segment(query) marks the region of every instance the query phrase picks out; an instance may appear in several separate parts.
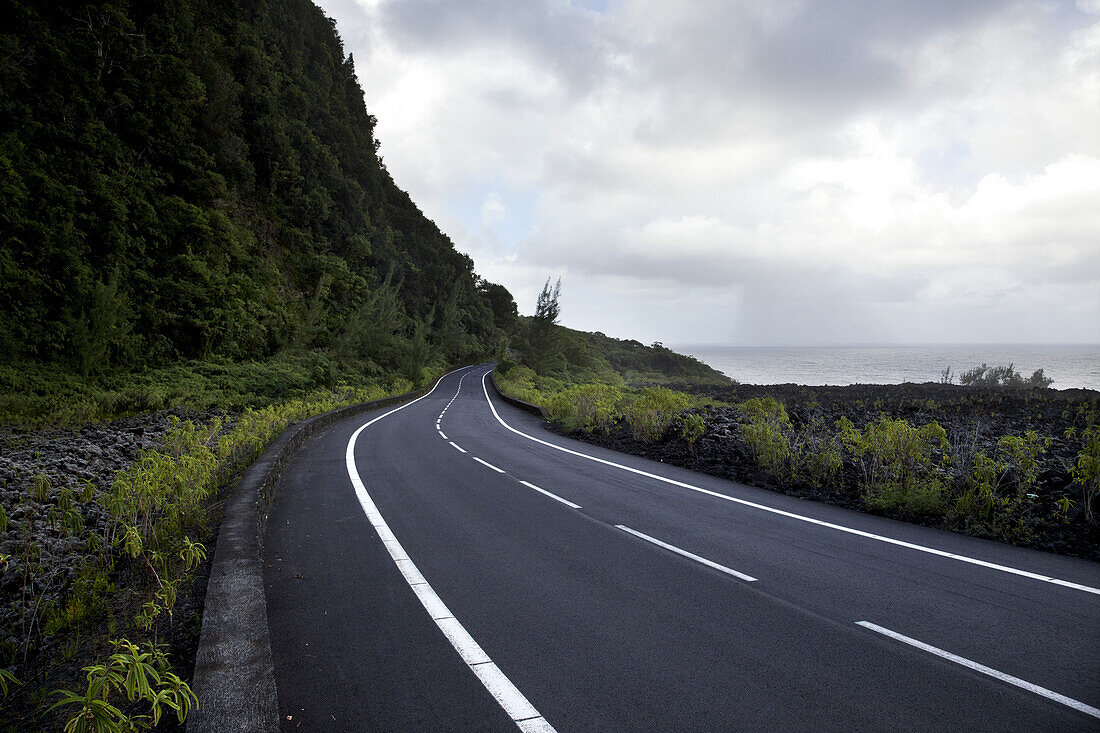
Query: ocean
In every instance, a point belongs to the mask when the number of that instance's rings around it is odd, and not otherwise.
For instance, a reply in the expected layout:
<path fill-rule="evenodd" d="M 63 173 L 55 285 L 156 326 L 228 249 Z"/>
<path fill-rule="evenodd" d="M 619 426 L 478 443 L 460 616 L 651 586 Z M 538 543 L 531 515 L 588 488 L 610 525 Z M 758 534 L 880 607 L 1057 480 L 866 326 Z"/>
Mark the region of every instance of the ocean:
<path fill-rule="evenodd" d="M 1057 389 L 1076 388 L 1100 389 L 1100 345 L 987 345 L 965 346 L 954 345 L 759 347 L 672 344 L 668 347 L 680 353 L 691 355 L 740 382 L 751 384 L 776 384 L 791 383 L 809 385 L 882 384 L 938 382 L 944 368 L 951 366 L 956 384 L 960 374 L 983 363 L 991 366 L 1013 364 L 1017 371 L 1028 378 L 1039 367 L 1054 381 L 1052 387 Z"/>

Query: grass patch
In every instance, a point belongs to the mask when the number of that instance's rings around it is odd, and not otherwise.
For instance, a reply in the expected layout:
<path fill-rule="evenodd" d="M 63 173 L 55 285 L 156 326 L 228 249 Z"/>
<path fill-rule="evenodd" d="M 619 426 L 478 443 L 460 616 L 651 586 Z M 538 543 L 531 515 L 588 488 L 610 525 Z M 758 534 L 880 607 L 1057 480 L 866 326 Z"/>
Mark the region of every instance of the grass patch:
<path fill-rule="evenodd" d="M 180 406 L 198 411 L 223 410 L 234 412 L 249 408 L 256 409 L 306 398 L 321 391 L 331 392 L 337 402 L 354 396 L 401 393 L 417 385 L 398 375 L 377 376 L 340 364 L 319 351 L 289 350 L 269 360 L 257 362 L 189 361 L 158 369 L 102 376 L 80 376 L 55 365 L 32 364 L 0 365 L 0 423 L 30 428 L 52 426 L 70 427 Z M 439 375 L 439 368 L 417 376 L 421 384 Z"/>

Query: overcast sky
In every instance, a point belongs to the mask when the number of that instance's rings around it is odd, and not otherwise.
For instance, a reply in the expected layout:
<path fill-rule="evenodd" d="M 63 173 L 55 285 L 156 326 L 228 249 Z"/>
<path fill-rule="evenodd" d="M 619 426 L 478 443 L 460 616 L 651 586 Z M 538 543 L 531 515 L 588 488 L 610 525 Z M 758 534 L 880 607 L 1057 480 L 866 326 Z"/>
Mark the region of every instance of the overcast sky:
<path fill-rule="evenodd" d="M 354 58 L 388 171 L 488 279 L 505 285 L 528 314 L 546 277 L 562 278 L 562 323 L 649 342 L 771 344 L 1100 342 L 1100 0 L 1013 2 L 993 0 L 721 1 L 601 0 L 320 0 Z"/>

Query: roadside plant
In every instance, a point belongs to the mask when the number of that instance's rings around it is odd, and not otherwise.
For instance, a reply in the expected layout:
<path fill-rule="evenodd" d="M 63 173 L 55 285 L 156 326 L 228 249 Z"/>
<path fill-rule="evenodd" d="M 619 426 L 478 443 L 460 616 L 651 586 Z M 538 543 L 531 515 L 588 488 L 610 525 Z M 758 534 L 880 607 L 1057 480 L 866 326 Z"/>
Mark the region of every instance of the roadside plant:
<path fill-rule="evenodd" d="M 1092 504 L 1095 497 L 1100 491 L 1100 423 L 1093 423 L 1082 432 L 1083 445 L 1072 471 L 1073 480 L 1082 488 L 1082 505 L 1087 520 L 1093 521 L 1095 517 Z"/>
<path fill-rule="evenodd" d="M 1035 430 L 1030 430 L 1019 436 L 1008 435 L 1000 438 L 998 442 L 998 451 L 1004 455 L 1006 463 L 1015 468 L 1018 475 L 1019 491 L 1025 493 L 1035 486 L 1038 476 L 1039 460 L 1052 443 L 1050 437 L 1041 437 Z"/>
<path fill-rule="evenodd" d="M 625 411 L 625 416 L 632 429 L 635 438 L 644 442 L 652 442 L 662 439 L 677 416 L 692 405 L 692 398 L 688 395 L 662 387 L 645 388 L 629 405 Z"/>
<path fill-rule="evenodd" d="M 40 504 L 44 504 L 48 500 L 51 487 L 51 483 L 49 477 L 43 473 L 36 473 L 32 480 L 31 497 Z"/>
<path fill-rule="evenodd" d="M 683 413 L 680 419 L 681 423 L 680 432 L 681 437 L 692 447 L 705 432 L 706 426 L 706 421 L 703 415 L 696 413 Z"/>
<path fill-rule="evenodd" d="M 758 465 L 778 476 L 783 476 L 788 473 L 791 456 L 791 444 L 788 436 L 792 429 L 791 423 L 784 404 L 771 397 L 751 398 L 737 406 L 747 420 L 741 427 L 743 437 L 750 447 Z"/>
<path fill-rule="evenodd" d="M 984 451 L 980 451 L 972 458 L 970 470 L 966 475 L 966 488 L 956 499 L 953 506 L 955 519 L 972 529 L 980 529 L 999 538 L 1009 541 L 1029 539 L 1032 531 L 1026 519 L 1032 513 L 1035 494 L 1031 493 L 1037 481 L 1039 461 L 1051 441 L 1032 430 L 1018 436 L 1004 436 L 998 440 L 996 453 L 992 458 Z M 1074 505 L 1063 500 L 1056 505 L 1055 518 L 1068 523 L 1068 511 Z"/>
<path fill-rule="evenodd" d="M 819 417 L 815 417 L 796 432 L 793 450 L 794 473 L 803 478 L 813 485 L 822 488 L 830 488 L 842 468 L 842 451 L 843 447 L 839 438 L 834 432 L 829 430 L 824 420 Z"/>
<path fill-rule="evenodd" d="M 6 699 L 9 693 L 9 687 L 12 685 L 21 685 L 21 683 L 12 672 L 6 669 L 0 668 L 0 701 Z"/>
<path fill-rule="evenodd" d="M 547 401 L 546 406 L 551 418 L 569 428 L 590 431 L 597 430 L 606 433 L 620 413 L 620 405 L 623 399 L 623 393 L 615 387 L 605 384 L 591 383 L 571 386 L 555 394 Z"/>
<path fill-rule="evenodd" d="M 846 418 L 841 418 L 837 424 L 840 439 L 860 467 L 865 503 L 869 509 L 880 511 L 897 511 L 912 515 L 934 515 L 943 513 L 943 474 L 948 462 L 948 443 L 945 430 L 935 420 L 918 428 L 901 419 L 893 419 L 883 415 L 860 431 Z"/>
<path fill-rule="evenodd" d="M 1070 522 L 1068 513 L 1076 506 L 1077 502 L 1063 495 L 1056 503 L 1055 519 L 1066 525 Z"/>
<path fill-rule="evenodd" d="M 110 642 L 116 650 L 105 663 L 84 667 L 88 685 L 83 693 L 66 690 L 56 691 L 60 698 L 50 709 L 72 706 L 76 709 L 67 720 L 64 729 L 66 733 L 105 732 L 143 730 L 157 726 L 165 712 L 172 711 L 182 725 L 198 700 L 190 687 L 172 671 L 166 654 L 157 646 L 142 647 L 125 639 Z M 119 708 L 123 696 L 131 703 L 140 700 L 149 703 L 149 714 L 128 715 Z"/>

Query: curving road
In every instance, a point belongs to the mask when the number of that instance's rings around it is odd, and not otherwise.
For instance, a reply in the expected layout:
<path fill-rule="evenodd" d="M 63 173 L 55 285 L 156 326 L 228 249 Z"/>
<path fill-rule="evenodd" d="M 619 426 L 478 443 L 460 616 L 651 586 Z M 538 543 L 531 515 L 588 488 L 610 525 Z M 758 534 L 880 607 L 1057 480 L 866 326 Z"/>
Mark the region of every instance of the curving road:
<path fill-rule="evenodd" d="M 571 441 L 544 431 L 539 420 L 502 402 L 484 380 L 490 364 L 449 373 L 424 397 L 390 412 L 359 417 L 336 425 L 306 445 L 285 471 L 267 524 L 264 579 L 283 730 L 556 730 L 1100 730 L 1100 566 L 869 516 L 793 498 Z"/>

